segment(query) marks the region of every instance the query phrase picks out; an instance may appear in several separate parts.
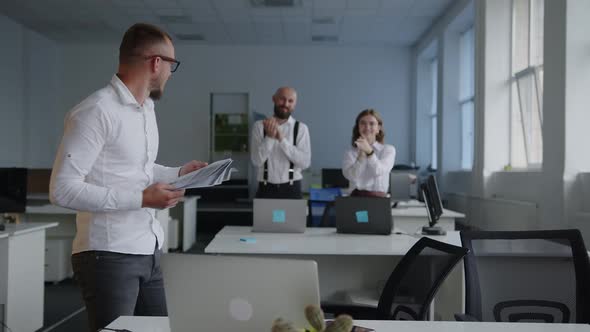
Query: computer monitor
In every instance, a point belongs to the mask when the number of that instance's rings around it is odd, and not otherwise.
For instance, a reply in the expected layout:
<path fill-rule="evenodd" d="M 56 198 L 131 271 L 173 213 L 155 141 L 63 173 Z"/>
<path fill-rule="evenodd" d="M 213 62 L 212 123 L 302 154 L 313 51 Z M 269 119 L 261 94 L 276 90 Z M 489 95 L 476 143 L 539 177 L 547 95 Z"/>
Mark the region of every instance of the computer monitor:
<path fill-rule="evenodd" d="M 322 168 L 322 188 L 349 188 L 349 181 L 343 176 L 342 169 L 336 168 Z"/>
<path fill-rule="evenodd" d="M 420 191 L 425 203 L 426 208 L 429 222 L 429 226 L 423 226 L 422 233 L 426 235 L 442 235 L 447 234 L 442 228 L 435 226 L 443 212 L 443 207 L 435 177 L 431 174 L 426 181 L 420 185 Z"/>
<path fill-rule="evenodd" d="M 0 168 L 0 213 L 24 213 L 26 209 L 27 181 L 27 168 Z"/>

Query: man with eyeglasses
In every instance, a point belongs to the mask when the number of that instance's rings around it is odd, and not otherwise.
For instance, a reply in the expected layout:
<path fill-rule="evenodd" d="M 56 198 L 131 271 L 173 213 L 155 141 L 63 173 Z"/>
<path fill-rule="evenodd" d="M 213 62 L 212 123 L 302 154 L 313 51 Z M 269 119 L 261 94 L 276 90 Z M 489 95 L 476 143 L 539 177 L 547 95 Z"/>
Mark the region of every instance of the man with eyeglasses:
<path fill-rule="evenodd" d="M 127 30 L 120 45 L 119 68 L 107 86 L 95 92 L 71 110 L 66 117 L 64 134 L 54 164 L 50 186 L 50 199 L 55 204 L 78 211 L 76 219 L 77 231 L 73 244 L 72 264 L 75 278 L 81 288 L 87 311 L 90 331 L 97 331 L 122 315 L 166 316 L 167 312 L 160 261 L 162 246 L 165 242 L 163 229 L 155 215 L 155 209 L 174 207 L 184 195 L 184 190 L 177 190 L 168 183 L 178 177 L 206 166 L 206 163 L 193 160 L 181 167 L 166 167 L 155 163 L 158 150 L 158 134 L 153 101 L 161 98 L 166 83 L 178 66 L 171 37 L 157 27 L 146 24 L 135 24 Z"/>

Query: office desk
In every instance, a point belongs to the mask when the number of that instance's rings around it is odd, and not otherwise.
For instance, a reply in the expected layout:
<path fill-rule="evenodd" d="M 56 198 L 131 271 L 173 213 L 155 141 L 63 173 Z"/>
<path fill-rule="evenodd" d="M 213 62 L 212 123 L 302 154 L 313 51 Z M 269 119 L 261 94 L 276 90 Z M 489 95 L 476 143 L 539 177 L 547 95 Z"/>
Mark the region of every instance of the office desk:
<path fill-rule="evenodd" d="M 410 233 L 414 233 L 421 230 L 422 226 L 428 226 L 428 215 L 425 207 L 408 207 L 406 208 L 392 208 L 392 214 L 393 222 L 395 228 L 403 232 Z M 455 231 L 455 222 L 456 218 L 465 218 L 465 215 L 461 213 L 445 209 L 443 209 L 443 213 L 437 223 L 438 226 L 447 231 Z"/>
<path fill-rule="evenodd" d="M 358 320 L 355 325 L 372 328 L 377 332 L 496 332 L 500 331 L 505 332 L 590 332 L 590 325 L 580 324 L 556 324 L 522 323 L 454 322 L 432 321 L 433 322 L 412 321 L 380 321 Z M 134 332 L 170 332 L 168 317 L 143 317 L 121 316 L 106 327 L 113 329 L 127 329 Z M 197 325 L 194 332 L 200 332 Z M 272 322 L 269 322 L 269 331 L 272 324 Z M 251 332 L 249 331 L 239 331 L 242 332 Z"/>
<path fill-rule="evenodd" d="M 350 290 L 360 290 L 370 298 L 377 299 L 385 282 L 402 256 L 422 237 L 398 234 L 378 235 L 338 234 L 334 228 L 307 228 L 304 234 L 253 233 L 249 227 L 225 226 L 214 238 L 205 249 L 205 253 L 215 254 L 258 255 L 290 258 L 315 260 L 318 264 L 319 281 L 322 300 L 337 301 L 351 300 L 348 296 Z M 452 315 L 457 312 L 463 312 L 463 269 L 460 263 L 440 289 L 436 301 L 440 300 L 442 305 L 436 307 L 437 318 L 452 319 Z M 443 236 L 432 236 L 437 240 L 458 246 L 461 245 L 459 233 L 452 231 Z M 242 242 L 242 238 L 254 238 L 256 243 Z"/>
<path fill-rule="evenodd" d="M 2 312 L 0 317 L 4 317 L 5 323 L 12 331 L 27 332 L 33 332 L 43 326 L 44 303 L 44 274 L 45 252 L 45 233 L 48 228 L 56 227 L 58 223 L 22 223 L 18 224 L 7 224 L 5 231 L 0 232 L 0 301 Z M 0 331 L 5 331 L 1 326 Z"/>
<path fill-rule="evenodd" d="M 51 204 L 47 195 L 36 195 L 28 198 L 28 204 L 22 219 L 27 222 L 41 223 L 46 222 L 54 222 L 59 225 L 47 231 L 46 244 L 46 249 L 45 281 L 52 282 L 58 282 L 73 275 L 70 261 L 73 240 L 76 234 L 76 211 Z M 196 213 L 198 196 L 185 197 L 176 207 L 170 209 L 156 210 L 156 218 L 160 221 L 165 233 L 166 243 L 163 251 L 167 252 L 169 243 L 175 244 L 171 248 L 175 249 L 180 246 L 183 252 L 187 250 L 196 243 Z M 170 217 L 177 219 L 180 224 L 176 224 L 170 233 Z"/>
<path fill-rule="evenodd" d="M 182 252 L 189 250 L 196 242 L 197 226 L 197 203 L 201 196 L 184 196 L 178 205 L 170 209 L 170 216 L 179 221 L 180 225 L 179 233 L 181 242 L 180 245 Z"/>

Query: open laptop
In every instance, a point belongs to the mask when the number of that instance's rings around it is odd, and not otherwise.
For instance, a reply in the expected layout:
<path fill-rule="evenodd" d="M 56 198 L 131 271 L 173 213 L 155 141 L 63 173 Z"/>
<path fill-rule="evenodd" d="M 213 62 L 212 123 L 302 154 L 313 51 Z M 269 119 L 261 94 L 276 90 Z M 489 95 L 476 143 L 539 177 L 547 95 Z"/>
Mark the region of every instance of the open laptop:
<path fill-rule="evenodd" d="M 305 231 L 308 211 L 307 200 L 301 199 L 253 199 L 253 232 L 260 232 L 287 233 L 302 233 Z"/>
<path fill-rule="evenodd" d="M 335 202 L 336 218 L 336 227 L 338 233 L 369 234 L 391 234 L 393 224 L 390 198 L 372 197 L 337 197 Z"/>
<path fill-rule="evenodd" d="M 320 304 L 319 285 L 316 261 L 249 257 L 178 254 L 164 254 L 161 259 L 171 331 L 176 332 L 211 331 L 234 331 L 249 332 L 270 331 L 274 319 L 281 317 L 293 322 L 297 327 L 309 327 L 304 315 L 304 309 L 307 304 Z"/>

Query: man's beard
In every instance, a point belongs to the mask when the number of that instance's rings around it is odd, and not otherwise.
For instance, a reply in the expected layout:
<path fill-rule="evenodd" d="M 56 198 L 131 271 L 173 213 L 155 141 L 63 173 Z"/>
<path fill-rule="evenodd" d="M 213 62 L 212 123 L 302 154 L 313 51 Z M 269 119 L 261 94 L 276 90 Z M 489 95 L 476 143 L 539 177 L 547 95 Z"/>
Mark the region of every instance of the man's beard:
<path fill-rule="evenodd" d="M 290 116 L 291 112 L 288 108 L 284 107 L 276 106 L 274 108 L 274 116 L 282 120 L 288 119 Z M 282 111 L 282 107 L 283 108 L 287 109 L 287 111 Z"/>
<path fill-rule="evenodd" d="M 163 93 L 164 92 L 160 89 L 155 89 L 157 90 L 151 90 L 149 96 L 152 100 L 158 100 L 162 97 Z"/>

